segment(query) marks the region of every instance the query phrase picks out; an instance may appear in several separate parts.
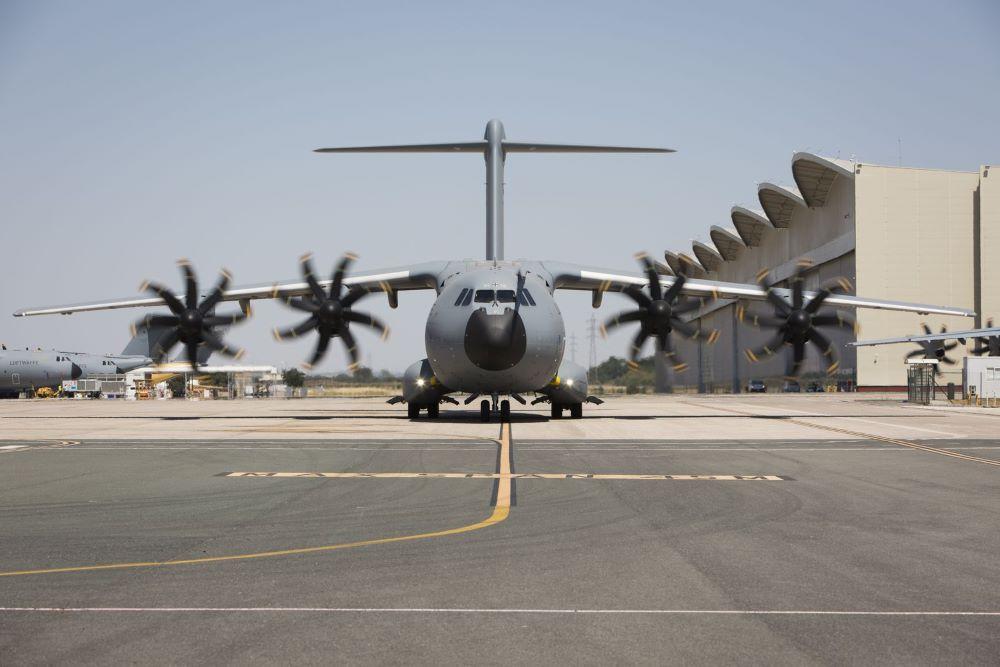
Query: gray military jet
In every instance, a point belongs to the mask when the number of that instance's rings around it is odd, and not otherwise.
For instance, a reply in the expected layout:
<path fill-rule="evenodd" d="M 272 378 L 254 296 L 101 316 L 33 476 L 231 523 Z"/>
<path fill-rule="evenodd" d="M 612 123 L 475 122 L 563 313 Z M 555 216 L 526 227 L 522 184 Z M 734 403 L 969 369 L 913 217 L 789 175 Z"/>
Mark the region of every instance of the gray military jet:
<path fill-rule="evenodd" d="M 32 350 L 8 350 L 6 346 L 0 346 L 0 397 L 15 397 L 23 393 L 32 393 L 42 388 L 57 388 L 66 380 L 74 380 L 87 375 L 121 374 L 152 364 L 152 358 L 139 354 L 132 354 L 128 346 L 121 355 L 103 355 L 75 352 Z"/>
<path fill-rule="evenodd" d="M 222 341 L 215 328 L 239 322 L 247 313 L 252 299 L 281 299 L 305 318 L 297 325 L 273 331 L 279 340 L 317 333 L 317 346 L 306 367 L 322 360 L 332 338 L 340 338 L 355 366 L 360 356 L 349 325 L 366 326 L 387 334 L 384 324 L 354 307 L 371 293 L 384 292 L 391 307 L 397 307 L 399 292 L 433 289 L 437 296 L 428 316 L 425 331 L 426 358 L 413 363 L 405 373 L 402 397 L 412 418 L 425 409 L 428 416 L 437 418 L 441 401 L 457 402 L 448 394 L 467 392 L 466 405 L 479 397 L 482 420 L 498 413 L 503 420 L 511 414 L 508 396 L 524 404 L 527 392 L 550 404 L 553 418 L 567 410 L 577 419 L 589 397 L 586 369 L 564 358 L 565 327 L 554 296 L 557 289 L 591 291 L 593 307 L 599 307 L 606 292 L 622 292 L 636 307 L 609 319 L 607 326 L 635 323 L 640 327 L 630 346 L 630 361 L 634 362 L 650 337 L 679 371 L 685 364 L 674 352 L 673 334 L 714 342 L 719 333 L 698 330 L 680 316 L 696 311 L 705 299 L 724 298 L 769 301 L 776 315 L 768 321 L 779 330 L 780 341 L 798 353 L 810 341 L 832 358 L 833 346 L 817 326 L 854 326 L 847 315 L 823 313 L 820 306 L 841 306 L 971 316 L 965 309 L 869 299 L 846 294 L 842 281 L 814 293 L 776 288 L 769 284 L 738 284 L 660 275 L 646 255 L 639 256 L 643 271 L 633 274 L 555 261 L 504 258 L 503 174 L 506 157 L 518 153 L 670 153 L 670 149 L 515 142 L 507 140 L 500 120 L 490 120 L 480 141 L 432 144 L 321 148 L 318 153 L 471 153 L 484 155 L 486 167 L 486 230 L 485 259 L 474 261 L 437 261 L 347 275 L 355 256 L 345 254 L 328 281 L 317 278 L 309 255 L 300 258 L 301 279 L 230 288 L 227 273 L 203 300 L 190 266 L 182 262 L 187 288 L 182 295 L 158 284 L 146 284 L 147 296 L 19 310 L 14 316 L 61 314 L 120 308 L 167 306 L 171 314 L 146 316 L 139 328 L 160 327 L 158 357 L 180 342 L 192 361 L 201 346 L 229 355 L 238 354 Z M 218 303 L 239 301 L 244 312 L 231 315 L 215 315 Z"/>

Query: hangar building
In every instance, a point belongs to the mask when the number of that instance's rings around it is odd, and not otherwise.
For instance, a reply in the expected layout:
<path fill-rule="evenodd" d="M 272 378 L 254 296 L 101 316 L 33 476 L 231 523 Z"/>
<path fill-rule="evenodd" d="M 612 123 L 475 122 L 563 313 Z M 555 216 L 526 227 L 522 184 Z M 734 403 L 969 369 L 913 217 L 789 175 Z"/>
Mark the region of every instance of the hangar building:
<path fill-rule="evenodd" d="M 695 240 L 688 252 L 666 252 L 664 272 L 677 272 L 686 266 L 690 276 L 737 282 L 753 282 L 760 269 L 772 269 L 771 278 L 784 288 L 803 258 L 814 262 L 806 275 L 806 289 L 814 290 L 828 280 L 842 276 L 849 278 L 859 294 L 870 297 L 973 308 L 978 318 L 931 316 L 873 310 L 856 311 L 860 338 L 880 338 L 918 332 L 924 321 L 936 332 L 944 325 L 953 330 L 982 326 L 991 317 L 1000 322 L 1000 291 L 988 287 L 1000 285 L 1000 173 L 990 174 L 990 166 L 967 172 L 875 165 L 800 152 L 791 157 L 791 183 L 761 182 L 757 187 L 757 205 L 731 207 L 728 224 L 711 227 L 705 240 Z M 780 378 L 785 372 L 784 353 L 752 364 L 743 351 L 765 343 L 774 333 L 737 323 L 738 302 L 720 299 L 697 312 L 694 319 L 705 329 L 721 329 L 722 337 L 716 346 L 681 341 L 678 351 L 691 368 L 675 376 L 675 384 L 711 391 L 739 390 L 750 379 Z M 823 329 L 836 344 L 840 363 L 836 379 L 865 391 L 906 387 L 905 355 L 915 348 L 909 345 L 856 348 L 843 346 L 856 337 L 851 329 Z M 942 365 L 938 383 L 961 382 L 961 360 L 967 349 L 961 345 L 949 353 L 957 362 L 954 366 Z M 815 347 L 810 346 L 803 373 L 822 373 L 827 365 Z M 741 304 L 751 312 L 771 315 L 768 304 L 748 302 Z"/>

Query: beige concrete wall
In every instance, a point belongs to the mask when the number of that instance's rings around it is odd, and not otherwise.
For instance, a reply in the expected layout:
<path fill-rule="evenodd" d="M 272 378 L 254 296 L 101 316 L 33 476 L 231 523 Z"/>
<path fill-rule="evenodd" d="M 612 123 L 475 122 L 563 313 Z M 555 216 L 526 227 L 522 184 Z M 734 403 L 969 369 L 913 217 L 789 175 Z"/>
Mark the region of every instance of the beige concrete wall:
<path fill-rule="evenodd" d="M 856 284 L 858 293 L 867 297 L 974 308 L 973 250 L 974 197 L 980 180 L 978 172 L 955 172 L 865 165 L 859 165 L 855 179 L 856 201 Z M 858 310 L 862 338 L 881 338 L 917 332 L 924 320 L 936 331 L 944 324 L 951 330 L 973 326 L 970 318 L 932 316 L 872 310 Z M 859 348 L 857 356 L 858 386 L 900 386 L 906 384 L 905 354 L 915 348 L 905 345 Z M 939 382 L 960 381 L 960 362 L 965 350 L 959 348 L 951 355 L 960 361 Z"/>
<path fill-rule="evenodd" d="M 1000 167 L 985 167 L 980 168 L 979 191 L 980 249 L 981 283 L 981 303 L 979 307 L 983 327 L 989 318 L 993 318 L 995 325 L 1000 325 Z"/>

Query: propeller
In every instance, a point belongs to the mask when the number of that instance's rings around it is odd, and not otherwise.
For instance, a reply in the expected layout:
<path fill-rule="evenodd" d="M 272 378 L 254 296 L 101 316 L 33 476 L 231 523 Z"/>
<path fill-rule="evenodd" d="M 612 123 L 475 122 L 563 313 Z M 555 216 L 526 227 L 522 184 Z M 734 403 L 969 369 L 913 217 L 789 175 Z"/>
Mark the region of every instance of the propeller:
<path fill-rule="evenodd" d="M 932 341 L 916 341 L 919 347 L 907 354 L 906 359 L 911 359 L 917 357 L 930 360 L 936 359 L 940 362 L 950 365 L 954 365 L 957 361 L 947 356 L 947 352 L 957 347 L 960 343 L 954 342 L 949 344 L 944 340 L 936 340 Z M 926 323 L 922 323 L 922 327 L 925 334 L 931 335 L 932 331 Z M 941 374 L 939 368 L 935 365 L 935 375 Z M 941 329 L 941 333 L 947 333 L 947 328 L 942 325 Z"/>
<path fill-rule="evenodd" d="M 215 352 L 238 359 L 243 356 L 245 350 L 230 348 L 214 328 L 232 325 L 247 319 L 250 311 L 226 315 L 215 315 L 214 308 L 222 299 L 232 277 L 225 269 L 221 270 L 219 279 L 211 293 L 200 302 L 196 275 L 188 259 L 182 259 L 177 262 L 185 280 L 185 292 L 183 300 L 179 298 L 169 289 L 157 283 L 147 281 L 140 287 L 140 291 L 147 291 L 162 299 L 171 312 L 167 314 L 149 314 L 132 325 L 132 333 L 134 337 L 138 328 L 165 327 L 170 329 L 155 344 L 151 355 L 156 363 L 161 363 L 177 343 L 184 346 L 186 357 L 195 371 L 198 367 L 198 347 L 204 346 Z"/>
<path fill-rule="evenodd" d="M 303 366 L 310 370 L 325 357 L 331 338 L 340 337 L 351 360 L 349 367 L 352 371 L 358 369 L 360 356 L 356 342 L 349 328 L 352 322 L 380 331 L 384 340 L 389 336 L 389 330 L 381 321 L 370 315 L 352 310 L 353 305 L 372 292 L 367 289 L 358 287 L 348 289 L 345 294 L 343 281 L 352 262 L 358 258 L 355 254 L 345 253 L 335 268 L 328 290 L 324 290 L 314 273 L 311 262 L 311 253 L 300 257 L 300 267 L 310 292 L 302 298 L 288 298 L 284 302 L 293 309 L 307 313 L 309 317 L 297 325 L 282 330 L 274 329 L 273 335 L 278 341 L 298 337 L 311 331 L 317 331 L 318 341 L 312 357 Z"/>
<path fill-rule="evenodd" d="M 1000 335 L 986 336 L 984 345 L 984 338 L 977 338 L 975 346 L 971 353 L 977 356 L 987 355 L 988 356 L 1000 356 Z M 987 319 L 986 328 L 993 328 L 993 319 Z"/>
<path fill-rule="evenodd" d="M 678 355 L 674 349 L 671 335 L 675 330 L 694 341 L 703 335 L 702 330 L 681 319 L 680 315 L 696 310 L 704 304 L 706 300 L 683 298 L 681 292 L 687 279 L 683 273 L 678 273 L 669 287 L 664 293 L 656 267 L 645 253 L 638 253 L 636 258 L 642 266 L 647 278 L 649 296 L 637 286 L 628 286 L 622 292 L 638 305 L 637 310 L 622 312 L 608 319 L 601 327 L 602 335 L 606 337 L 608 331 L 626 323 L 638 322 L 640 327 L 630 346 L 628 364 L 633 369 L 638 367 L 638 357 L 646 340 L 653 336 L 656 340 L 657 349 L 665 354 L 676 372 L 682 372 L 689 367 Z M 706 340 L 710 345 L 718 340 L 719 331 L 714 329 L 707 334 Z"/>
<path fill-rule="evenodd" d="M 833 373 L 839 366 L 834 344 L 819 328 L 824 327 L 850 328 L 857 334 L 857 326 L 853 318 L 838 311 L 820 311 L 823 304 L 832 294 L 849 292 L 852 284 L 845 278 L 839 278 L 824 285 L 806 302 L 804 291 L 804 273 L 814 265 L 810 260 L 801 260 L 790 281 L 792 299 L 790 303 L 775 291 L 772 283 L 768 280 L 770 272 L 765 269 L 758 274 L 757 279 L 774 311 L 774 316 L 761 316 L 750 313 L 740 305 L 736 311 L 740 321 L 749 321 L 756 327 L 776 330 L 775 334 L 766 344 L 754 349 L 748 348 L 743 352 L 749 361 L 754 362 L 774 354 L 785 345 L 792 347 L 786 366 L 786 377 L 796 377 L 800 372 L 809 342 L 815 346 L 828 361 L 826 373 Z"/>

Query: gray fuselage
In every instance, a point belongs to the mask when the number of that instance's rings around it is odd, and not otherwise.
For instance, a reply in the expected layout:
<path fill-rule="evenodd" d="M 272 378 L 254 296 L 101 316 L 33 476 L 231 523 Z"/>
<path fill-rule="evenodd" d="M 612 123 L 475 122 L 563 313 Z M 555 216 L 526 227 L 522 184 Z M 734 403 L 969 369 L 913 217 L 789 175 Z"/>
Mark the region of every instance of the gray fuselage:
<path fill-rule="evenodd" d="M 428 316 L 425 337 L 428 360 L 437 380 L 450 390 L 474 393 L 496 393 L 503 394 L 541 390 L 556 378 L 563 356 L 565 341 L 565 329 L 560 311 L 554 300 L 551 276 L 538 264 L 527 262 L 495 261 L 471 261 L 460 263 L 438 284 L 438 296 Z"/>
<path fill-rule="evenodd" d="M 100 355 L 72 352 L 32 350 L 7 350 L 0 351 L 0 395 L 15 395 L 21 392 L 37 390 L 43 387 L 58 388 L 64 380 L 71 380 L 90 375 L 120 374 L 150 364 L 152 360 L 146 357 L 126 355 Z"/>

